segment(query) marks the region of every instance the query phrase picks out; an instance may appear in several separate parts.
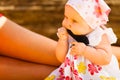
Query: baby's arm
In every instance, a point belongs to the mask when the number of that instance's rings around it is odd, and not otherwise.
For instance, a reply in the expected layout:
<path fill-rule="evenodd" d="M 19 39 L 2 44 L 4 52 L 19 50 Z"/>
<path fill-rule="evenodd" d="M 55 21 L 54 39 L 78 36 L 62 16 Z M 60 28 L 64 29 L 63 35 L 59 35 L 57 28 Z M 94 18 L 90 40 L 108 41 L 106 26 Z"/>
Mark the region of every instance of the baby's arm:
<path fill-rule="evenodd" d="M 84 56 L 92 62 L 96 64 L 103 65 L 109 64 L 111 59 L 112 53 L 112 51 L 111 46 L 106 34 L 105 33 L 102 37 L 102 40 L 99 45 L 95 46 L 94 48 L 87 46 L 85 52 L 84 51 Z"/>
<path fill-rule="evenodd" d="M 102 41 L 96 46 L 94 47 L 86 46 L 82 44 L 81 45 L 83 50 L 82 51 L 82 52 L 79 51 L 78 55 L 81 55 L 88 59 L 92 62 L 99 65 L 105 65 L 109 63 L 111 59 L 112 53 L 112 51 L 111 46 L 106 34 L 105 33 L 102 37 Z M 80 50 L 79 47 L 78 50 Z M 73 51 L 75 50 L 71 50 Z M 72 53 L 74 52 L 70 52 Z"/>
<path fill-rule="evenodd" d="M 68 50 L 68 37 L 66 29 L 64 27 L 60 27 L 62 28 L 58 29 L 58 33 L 57 34 L 59 38 L 56 49 L 56 56 L 59 61 L 62 62 L 64 61 L 66 54 Z"/>

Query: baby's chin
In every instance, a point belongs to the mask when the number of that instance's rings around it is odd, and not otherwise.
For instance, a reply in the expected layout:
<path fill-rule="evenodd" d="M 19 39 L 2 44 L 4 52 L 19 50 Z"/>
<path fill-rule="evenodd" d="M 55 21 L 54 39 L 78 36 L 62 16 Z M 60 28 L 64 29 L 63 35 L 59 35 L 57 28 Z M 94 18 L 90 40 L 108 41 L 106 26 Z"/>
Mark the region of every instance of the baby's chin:
<path fill-rule="evenodd" d="M 87 33 L 82 33 L 78 32 L 80 33 L 73 32 L 74 35 L 87 35 Z"/>
<path fill-rule="evenodd" d="M 83 34 L 75 32 L 72 33 L 75 35 L 83 35 Z"/>

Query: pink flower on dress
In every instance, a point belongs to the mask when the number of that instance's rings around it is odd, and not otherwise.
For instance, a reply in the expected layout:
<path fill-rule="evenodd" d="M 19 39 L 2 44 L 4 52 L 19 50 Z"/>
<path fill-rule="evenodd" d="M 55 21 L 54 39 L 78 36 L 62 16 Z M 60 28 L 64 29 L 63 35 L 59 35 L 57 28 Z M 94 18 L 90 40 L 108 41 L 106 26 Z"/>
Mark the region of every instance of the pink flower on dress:
<path fill-rule="evenodd" d="M 74 55 L 74 60 L 77 60 L 78 56 L 76 55 Z"/>
<path fill-rule="evenodd" d="M 60 75 L 64 75 L 64 69 L 62 67 L 59 69 Z"/>
<path fill-rule="evenodd" d="M 62 76 L 56 79 L 57 80 L 64 80 L 65 78 L 65 76 Z"/>
<path fill-rule="evenodd" d="M 77 70 L 73 70 L 73 74 L 77 76 L 78 76 L 78 71 Z"/>
<path fill-rule="evenodd" d="M 77 76 L 75 76 L 75 79 L 78 80 L 83 80 L 81 77 Z"/>
<path fill-rule="evenodd" d="M 68 76 L 67 77 L 66 75 L 65 80 L 72 80 L 72 78 Z"/>
<path fill-rule="evenodd" d="M 103 70 L 102 69 L 102 67 L 98 65 L 97 66 L 99 71 Z"/>
<path fill-rule="evenodd" d="M 74 68 L 74 61 L 72 61 L 70 67 L 71 72 L 73 72 Z"/>
<path fill-rule="evenodd" d="M 64 65 L 65 63 L 65 68 L 67 65 L 70 66 L 70 60 L 67 56 L 65 59 Z"/>
<path fill-rule="evenodd" d="M 98 71 L 96 67 L 93 63 L 89 64 L 88 65 L 88 70 L 92 76 L 93 75 L 95 74 L 93 73 L 98 73 Z"/>
<path fill-rule="evenodd" d="M 78 75 L 78 71 L 77 70 L 73 70 L 73 73 L 75 77 L 75 80 L 84 80 Z"/>

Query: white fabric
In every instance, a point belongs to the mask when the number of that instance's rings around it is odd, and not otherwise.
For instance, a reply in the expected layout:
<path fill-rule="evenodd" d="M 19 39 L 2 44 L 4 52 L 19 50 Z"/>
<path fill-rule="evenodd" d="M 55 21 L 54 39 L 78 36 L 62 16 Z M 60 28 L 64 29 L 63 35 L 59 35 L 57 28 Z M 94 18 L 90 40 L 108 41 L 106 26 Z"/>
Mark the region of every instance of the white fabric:
<path fill-rule="evenodd" d="M 117 38 L 112 29 L 113 28 L 107 28 L 103 31 L 108 35 L 109 40 L 111 43 L 112 44 L 117 42 Z"/>
<path fill-rule="evenodd" d="M 108 15 L 111 10 L 110 9 L 106 3 L 105 4 L 104 0 L 67 0 L 69 1 L 65 4 L 68 5 L 69 5 L 75 9 L 80 15 L 87 23 L 91 28 L 95 29 L 95 28 L 100 26 L 106 24 L 108 20 Z"/>
<path fill-rule="evenodd" d="M 87 36 L 89 40 L 89 45 L 91 46 L 95 46 L 99 44 L 102 38 L 101 36 L 104 34 L 107 34 L 109 40 L 111 44 L 114 43 L 116 43 L 117 39 L 117 38 L 112 29 L 111 28 L 107 28 L 103 29 L 101 27 L 97 27 L 94 31 L 87 35 Z"/>

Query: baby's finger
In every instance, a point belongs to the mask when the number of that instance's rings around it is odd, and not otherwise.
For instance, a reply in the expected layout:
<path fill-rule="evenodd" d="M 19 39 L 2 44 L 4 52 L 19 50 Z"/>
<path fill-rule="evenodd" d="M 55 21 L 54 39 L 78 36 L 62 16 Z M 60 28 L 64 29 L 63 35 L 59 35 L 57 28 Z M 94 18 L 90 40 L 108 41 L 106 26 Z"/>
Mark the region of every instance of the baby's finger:
<path fill-rule="evenodd" d="M 70 54 L 74 55 L 75 54 L 75 50 L 73 49 L 71 49 Z"/>
<path fill-rule="evenodd" d="M 64 29 L 61 28 L 57 30 L 59 31 L 57 32 L 61 33 L 65 33 Z"/>
<path fill-rule="evenodd" d="M 77 51 L 73 49 L 73 50 L 70 51 L 70 54 L 75 55 L 77 55 Z"/>

